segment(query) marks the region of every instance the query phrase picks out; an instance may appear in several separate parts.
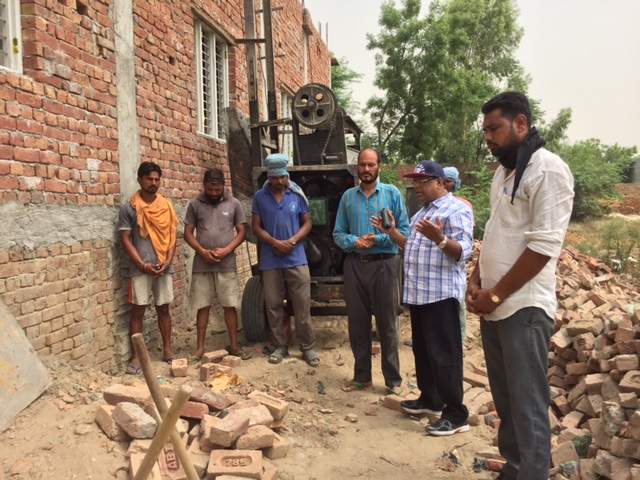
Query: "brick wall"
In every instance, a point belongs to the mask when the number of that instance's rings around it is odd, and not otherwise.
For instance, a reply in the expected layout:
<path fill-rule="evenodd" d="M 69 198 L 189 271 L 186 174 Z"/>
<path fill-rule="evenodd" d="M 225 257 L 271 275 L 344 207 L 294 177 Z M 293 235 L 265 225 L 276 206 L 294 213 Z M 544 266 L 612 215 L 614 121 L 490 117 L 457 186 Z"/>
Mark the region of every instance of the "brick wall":
<path fill-rule="evenodd" d="M 128 312 L 121 274 L 122 254 L 114 227 L 124 175 L 135 176 L 135 172 L 120 171 L 116 65 L 113 0 L 21 0 L 23 74 L 0 70 L 0 209 L 7 227 L 0 235 L 0 297 L 22 325 L 37 352 L 54 355 L 76 362 L 111 368 L 128 356 L 127 329 Z M 197 134 L 197 109 L 194 22 L 198 17 L 230 40 L 244 37 L 243 0 L 133 0 L 136 97 L 129 100 L 135 102 L 141 160 L 156 160 L 164 170 L 162 192 L 173 200 L 180 215 L 189 200 L 199 192 L 203 169 L 216 166 L 228 171 L 226 143 Z M 283 10 L 274 12 L 275 52 L 286 56 L 277 59 L 278 87 L 294 92 L 305 83 L 304 72 L 308 71 L 309 81 L 329 83 L 330 55 L 311 24 L 305 33 L 300 0 L 280 0 Z M 229 50 L 229 106 L 248 116 L 247 89 L 244 46 L 231 42 Z M 179 239 L 175 281 L 176 301 L 172 308 L 177 328 L 191 320 L 186 298 L 189 281 L 187 268 L 192 251 Z M 245 279 L 250 270 L 245 247 L 239 248 L 238 268 Z M 308 42 L 309 62 L 305 69 L 302 42 Z M 155 331 L 154 322 L 147 322 L 149 330 Z"/>

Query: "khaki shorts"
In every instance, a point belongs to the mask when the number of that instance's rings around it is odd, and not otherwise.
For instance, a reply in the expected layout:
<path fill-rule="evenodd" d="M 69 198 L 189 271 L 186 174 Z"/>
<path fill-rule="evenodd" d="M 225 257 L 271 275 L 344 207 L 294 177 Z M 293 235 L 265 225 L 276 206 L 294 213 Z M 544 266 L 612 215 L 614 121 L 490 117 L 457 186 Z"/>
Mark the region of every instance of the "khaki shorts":
<path fill-rule="evenodd" d="M 166 305 L 172 302 L 174 298 L 173 289 L 173 280 L 171 274 L 165 274 L 159 277 L 155 277 L 144 274 L 131 277 L 128 282 L 128 303 L 136 305 L 144 306 L 152 304 L 152 296 L 156 306 Z"/>
<path fill-rule="evenodd" d="M 239 284 L 236 272 L 213 272 L 193 273 L 191 285 L 191 299 L 192 307 L 197 310 L 214 305 L 216 298 L 222 307 L 232 307 L 238 309 L 240 305 Z"/>

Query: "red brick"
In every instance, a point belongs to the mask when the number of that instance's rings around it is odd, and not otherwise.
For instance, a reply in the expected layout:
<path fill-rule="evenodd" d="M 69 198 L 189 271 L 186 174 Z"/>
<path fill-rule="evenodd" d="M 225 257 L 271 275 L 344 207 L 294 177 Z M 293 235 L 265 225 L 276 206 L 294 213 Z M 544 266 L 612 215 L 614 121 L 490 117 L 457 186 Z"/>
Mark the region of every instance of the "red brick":
<path fill-rule="evenodd" d="M 262 475 L 262 453 L 259 451 L 243 450 L 212 450 L 209 465 L 207 469 L 207 478 L 213 479 L 222 475 L 236 475 L 248 478 L 260 479 Z"/>
<path fill-rule="evenodd" d="M 191 401 L 187 401 L 184 406 L 180 414 L 181 417 L 190 419 L 201 420 L 203 416 L 209 414 L 209 408 L 207 404 Z"/>
<path fill-rule="evenodd" d="M 287 402 L 267 394 L 267 393 L 259 391 L 253 391 L 248 396 L 248 398 L 254 400 L 267 407 L 274 419 L 275 420 L 282 420 L 287 413 L 289 406 Z"/>

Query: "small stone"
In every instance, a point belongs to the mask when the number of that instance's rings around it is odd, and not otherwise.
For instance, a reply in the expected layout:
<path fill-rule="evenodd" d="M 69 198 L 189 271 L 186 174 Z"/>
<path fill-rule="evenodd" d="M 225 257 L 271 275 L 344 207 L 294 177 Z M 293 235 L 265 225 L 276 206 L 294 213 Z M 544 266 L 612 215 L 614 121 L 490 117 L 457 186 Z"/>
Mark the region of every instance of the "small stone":
<path fill-rule="evenodd" d="M 345 420 L 351 423 L 357 423 L 358 421 L 358 417 L 357 415 L 353 413 L 350 413 L 345 416 Z"/>
<path fill-rule="evenodd" d="M 92 430 L 90 426 L 85 424 L 80 424 L 82 425 L 77 425 L 75 429 L 74 428 L 74 433 L 77 435 L 85 435 L 91 432 L 91 430 Z"/>

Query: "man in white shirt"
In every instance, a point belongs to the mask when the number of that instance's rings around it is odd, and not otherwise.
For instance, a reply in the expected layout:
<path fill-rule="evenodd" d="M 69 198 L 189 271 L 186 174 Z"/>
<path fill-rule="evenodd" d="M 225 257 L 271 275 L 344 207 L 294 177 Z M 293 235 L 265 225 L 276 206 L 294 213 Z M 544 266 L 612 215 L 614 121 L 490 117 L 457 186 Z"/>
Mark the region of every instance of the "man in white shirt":
<path fill-rule="evenodd" d="M 543 148 L 544 141 L 531 125 L 531 114 L 528 99 L 521 93 L 505 92 L 488 101 L 481 109 L 484 115 L 483 128 L 487 146 L 501 164 L 496 171 L 491 185 L 491 215 L 486 225 L 482 249 L 478 263 L 469 281 L 467 300 L 469 310 L 481 316 L 481 333 L 492 394 L 501 423 L 498 436 L 498 445 L 507 462 L 498 478 L 504 480 L 547 480 L 550 460 L 549 391 L 547 376 L 547 355 L 556 307 L 555 269 L 571 214 L 574 194 L 574 181 L 568 166 L 556 155 Z"/>

